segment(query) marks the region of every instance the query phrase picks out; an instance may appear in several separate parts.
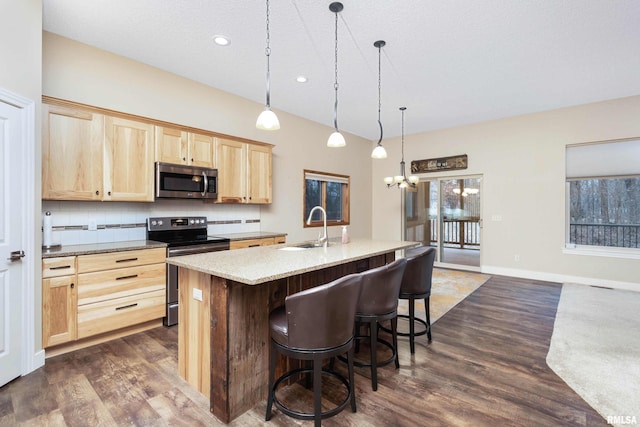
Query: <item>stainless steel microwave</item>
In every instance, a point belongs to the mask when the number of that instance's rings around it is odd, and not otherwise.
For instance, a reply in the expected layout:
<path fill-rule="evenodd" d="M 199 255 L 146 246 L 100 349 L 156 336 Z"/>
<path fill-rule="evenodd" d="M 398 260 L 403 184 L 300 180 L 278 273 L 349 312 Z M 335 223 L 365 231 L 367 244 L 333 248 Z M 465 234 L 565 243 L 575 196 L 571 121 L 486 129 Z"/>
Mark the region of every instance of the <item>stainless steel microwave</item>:
<path fill-rule="evenodd" d="M 160 162 L 156 162 L 155 167 L 155 198 L 194 199 L 217 199 L 218 177 L 217 169 L 199 167 L 173 164 Z"/>

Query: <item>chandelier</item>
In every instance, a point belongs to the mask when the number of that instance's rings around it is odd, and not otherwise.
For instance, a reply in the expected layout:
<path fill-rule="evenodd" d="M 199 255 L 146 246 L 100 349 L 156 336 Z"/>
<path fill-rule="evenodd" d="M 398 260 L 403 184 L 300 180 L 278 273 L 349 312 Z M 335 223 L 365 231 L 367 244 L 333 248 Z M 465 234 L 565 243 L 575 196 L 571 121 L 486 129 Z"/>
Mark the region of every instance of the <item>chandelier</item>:
<path fill-rule="evenodd" d="M 420 177 L 414 175 L 406 176 L 404 156 L 404 113 L 407 107 L 400 107 L 401 115 L 402 119 L 401 120 L 402 125 L 401 130 L 401 145 L 402 149 L 401 154 L 400 171 L 400 175 L 385 177 L 384 181 L 387 185 L 388 188 L 395 186 L 399 188 L 404 189 L 408 187 L 415 188 Z"/>

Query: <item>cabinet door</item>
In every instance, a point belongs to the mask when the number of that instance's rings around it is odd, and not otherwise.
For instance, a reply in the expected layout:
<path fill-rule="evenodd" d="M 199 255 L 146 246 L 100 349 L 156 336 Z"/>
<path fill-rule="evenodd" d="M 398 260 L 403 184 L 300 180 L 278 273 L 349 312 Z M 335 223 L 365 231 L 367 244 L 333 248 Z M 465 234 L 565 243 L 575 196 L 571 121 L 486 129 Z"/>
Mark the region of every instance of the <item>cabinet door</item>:
<path fill-rule="evenodd" d="M 188 160 L 188 143 L 187 132 L 171 128 L 156 126 L 155 129 L 155 144 L 156 152 L 155 161 L 178 164 L 187 164 Z"/>
<path fill-rule="evenodd" d="M 43 104 L 42 167 L 42 198 L 46 200 L 101 200 L 103 193 L 103 161 L 104 119 L 102 115 L 86 111 Z"/>
<path fill-rule="evenodd" d="M 75 340 L 77 337 L 77 293 L 75 275 L 43 279 L 42 301 L 43 307 L 42 313 L 43 331 L 43 349 L 52 346 Z"/>
<path fill-rule="evenodd" d="M 215 152 L 214 147 L 214 137 L 211 136 L 193 133 L 189 133 L 188 138 L 188 160 L 190 165 L 196 166 L 213 168 L 215 163 L 214 154 Z"/>
<path fill-rule="evenodd" d="M 271 147 L 248 144 L 248 203 L 261 204 L 272 203 L 272 156 Z"/>
<path fill-rule="evenodd" d="M 106 116 L 105 121 L 105 136 L 104 177 L 105 195 L 104 200 L 119 201 L 154 201 L 154 137 L 154 125 L 115 117 Z"/>
<path fill-rule="evenodd" d="M 246 168 L 247 164 L 246 153 L 246 143 L 220 138 L 216 140 L 216 153 L 218 172 L 218 197 L 217 201 L 223 203 L 246 203 Z"/>

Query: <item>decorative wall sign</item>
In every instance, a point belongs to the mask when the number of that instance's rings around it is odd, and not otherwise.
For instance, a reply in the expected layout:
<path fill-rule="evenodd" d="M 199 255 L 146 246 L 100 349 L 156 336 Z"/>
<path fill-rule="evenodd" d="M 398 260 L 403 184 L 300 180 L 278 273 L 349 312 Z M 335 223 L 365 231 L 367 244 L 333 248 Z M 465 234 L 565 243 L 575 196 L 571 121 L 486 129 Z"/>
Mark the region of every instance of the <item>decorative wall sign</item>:
<path fill-rule="evenodd" d="M 417 160 L 411 162 L 411 174 L 420 173 L 444 171 L 451 170 L 466 169 L 468 165 L 467 154 L 462 155 L 431 159 Z"/>

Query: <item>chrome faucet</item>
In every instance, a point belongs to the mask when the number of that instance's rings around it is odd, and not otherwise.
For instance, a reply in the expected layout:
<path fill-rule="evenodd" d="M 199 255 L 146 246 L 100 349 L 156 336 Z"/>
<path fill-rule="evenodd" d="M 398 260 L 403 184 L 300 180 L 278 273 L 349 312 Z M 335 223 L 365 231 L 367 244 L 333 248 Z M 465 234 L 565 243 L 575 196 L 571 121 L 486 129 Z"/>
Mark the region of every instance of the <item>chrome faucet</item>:
<path fill-rule="evenodd" d="M 322 238 L 319 234 L 318 240 L 318 244 L 319 243 L 326 247 L 328 242 L 327 225 L 327 215 L 325 209 L 320 206 L 316 206 L 311 209 L 306 224 L 310 225 L 313 214 L 316 210 L 320 210 L 323 215 L 323 234 Z"/>

